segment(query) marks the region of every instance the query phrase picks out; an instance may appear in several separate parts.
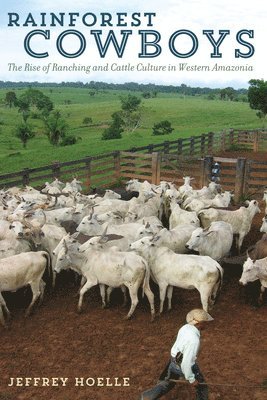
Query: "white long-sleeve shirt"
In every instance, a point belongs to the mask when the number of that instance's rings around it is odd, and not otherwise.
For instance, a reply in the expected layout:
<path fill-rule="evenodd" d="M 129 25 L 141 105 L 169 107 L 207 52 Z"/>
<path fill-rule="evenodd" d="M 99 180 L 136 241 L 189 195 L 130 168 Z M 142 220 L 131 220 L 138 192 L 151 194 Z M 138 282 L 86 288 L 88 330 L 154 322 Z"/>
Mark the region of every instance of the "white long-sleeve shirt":
<path fill-rule="evenodd" d="M 185 379 L 192 383 L 195 381 L 194 373 L 192 371 L 192 366 L 195 364 L 200 345 L 200 332 L 195 326 L 190 324 L 185 324 L 179 331 L 175 342 L 171 349 L 171 356 L 175 357 L 179 351 L 183 354 L 183 357 L 181 365 L 181 369 L 185 377 Z"/>

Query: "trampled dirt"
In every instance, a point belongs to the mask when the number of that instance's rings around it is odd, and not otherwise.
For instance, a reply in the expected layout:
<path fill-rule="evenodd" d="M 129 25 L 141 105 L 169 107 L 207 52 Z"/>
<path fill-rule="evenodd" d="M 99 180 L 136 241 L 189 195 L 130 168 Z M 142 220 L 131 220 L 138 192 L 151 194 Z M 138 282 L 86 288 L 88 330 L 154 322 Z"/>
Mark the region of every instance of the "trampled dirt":
<path fill-rule="evenodd" d="M 0 393 L 0 400 L 138 400 L 141 392 L 154 384 L 168 359 L 170 350 L 179 328 L 184 322 L 186 314 L 190 309 L 201 306 L 198 291 L 188 291 L 176 288 L 173 297 L 173 308 L 171 312 L 164 311 L 163 315 L 151 323 L 148 301 L 141 298 L 132 320 L 127 321 L 123 319 L 129 309 L 121 306 L 123 299 L 120 290 L 113 291 L 109 309 L 102 309 L 98 288 L 92 289 L 85 297 L 83 314 L 76 313 L 78 284 L 74 285 L 69 276 L 61 276 L 53 293 L 46 295 L 42 306 L 26 320 L 23 314 L 29 298 L 27 291 L 21 291 L 6 296 L 8 303 L 13 315 L 9 330 L 4 330 L 1 326 Z M 201 341 L 202 345 L 198 360 L 202 371 L 210 385 L 210 400 L 267 400 L 266 380 L 267 376 L 266 366 L 267 346 L 266 336 L 267 320 L 267 300 L 262 307 L 255 307 L 250 297 L 238 284 L 242 266 L 236 265 L 226 265 L 223 287 L 219 298 L 211 313 L 215 319 L 202 334 Z M 165 398 L 169 400 L 185 400 L 194 399 L 194 389 L 188 384 L 179 383 Z M 255 218 L 252 229 L 244 243 L 243 250 L 260 238 L 259 228 L 263 213 Z M 27 387 L 25 377 L 36 378 L 48 378 L 45 382 L 51 386 L 33 386 L 32 380 Z M 16 382 L 25 386 L 9 386 L 13 378 L 23 378 Z M 153 290 L 156 296 L 156 305 L 158 310 L 158 290 L 153 286 Z M 60 378 L 68 378 L 64 387 Z M 124 381 L 130 386 L 123 386 L 123 378 L 129 378 Z M 261 386 L 265 380 L 265 388 Z"/>

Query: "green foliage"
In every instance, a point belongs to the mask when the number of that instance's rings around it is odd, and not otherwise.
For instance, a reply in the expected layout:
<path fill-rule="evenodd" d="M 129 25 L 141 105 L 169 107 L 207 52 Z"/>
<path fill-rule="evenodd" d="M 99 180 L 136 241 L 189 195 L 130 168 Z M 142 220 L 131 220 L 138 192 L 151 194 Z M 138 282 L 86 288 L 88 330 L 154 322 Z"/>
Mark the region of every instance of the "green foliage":
<path fill-rule="evenodd" d="M 123 120 L 123 125 L 126 131 L 130 131 L 132 132 L 137 129 L 140 125 L 141 121 L 141 99 L 135 95 L 129 94 L 125 97 L 121 97 L 121 108 L 120 115 L 122 122 Z"/>
<path fill-rule="evenodd" d="M 26 91 L 16 100 L 15 104 L 18 108 L 18 109 L 20 113 L 21 111 L 24 122 L 26 122 L 30 115 L 30 111 L 32 107 L 36 107 L 43 117 L 47 117 L 52 110 L 53 108 L 53 103 L 49 98 L 49 97 L 45 95 L 39 90 L 30 88 Z"/>
<path fill-rule="evenodd" d="M 11 91 L 7 92 L 4 100 L 6 105 L 7 105 L 11 108 L 13 106 L 15 106 L 16 102 L 17 99 L 16 94 L 14 91 Z"/>
<path fill-rule="evenodd" d="M 21 122 L 16 128 L 15 132 L 15 136 L 19 138 L 20 139 L 22 143 L 25 149 L 28 141 L 29 140 L 35 136 L 35 134 L 32 127 L 27 123 L 25 122 Z"/>
<path fill-rule="evenodd" d="M 131 113 L 137 111 L 141 103 L 141 99 L 138 97 L 134 95 L 130 94 L 127 94 L 129 95 L 125 97 L 121 97 L 121 109 L 126 112 Z"/>
<path fill-rule="evenodd" d="M 44 120 L 45 124 L 45 132 L 47 136 L 50 143 L 55 146 L 59 144 L 60 140 L 62 140 L 66 135 L 66 131 L 68 127 L 68 126 L 65 121 L 61 116 L 61 115 L 60 111 L 56 110 L 49 114 L 49 116 Z"/>
<path fill-rule="evenodd" d="M 249 80 L 250 86 L 248 90 L 248 100 L 249 104 L 252 109 L 258 110 L 257 116 L 262 119 L 265 120 L 265 118 L 267 114 L 267 81 L 255 79 Z"/>
<path fill-rule="evenodd" d="M 152 127 L 153 133 L 151 134 L 156 135 L 163 135 L 170 134 L 173 130 L 174 128 L 171 127 L 171 123 L 167 120 L 165 120 L 153 125 L 153 129 Z"/>
<path fill-rule="evenodd" d="M 93 123 L 91 122 L 93 122 L 91 117 L 85 117 L 83 120 L 82 124 L 87 126 L 91 124 Z"/>
<path fill-rule="evenodd" d="M 225 88 L 221 90 L 220 91 L 220 96 L 221 100 L 229 100 L 233 101 L 235 99 L 236 95 L 236 91 L 232 87 L 229 87 Z"/>
<path fill-rule="evenodd" d="M 120 112 L 116 112 L 112 114 L 112 124 L 108 127 L 110 128 L 105 129 L 102 135 L 102 140 L 116 139 L 120 139 L 122 137 L 121 134 L 123 131 L 123 125 L 124 123 L 121 117 L 121 113 Z"/>
<path fill-rule="evenodd" d="M 78 139 L 76 136 L 72 135 L 68 135 L 68 136 L 63 137 L 60 143 L 61 147 L 62 146 L 72 145 L 77 143 Z"/>

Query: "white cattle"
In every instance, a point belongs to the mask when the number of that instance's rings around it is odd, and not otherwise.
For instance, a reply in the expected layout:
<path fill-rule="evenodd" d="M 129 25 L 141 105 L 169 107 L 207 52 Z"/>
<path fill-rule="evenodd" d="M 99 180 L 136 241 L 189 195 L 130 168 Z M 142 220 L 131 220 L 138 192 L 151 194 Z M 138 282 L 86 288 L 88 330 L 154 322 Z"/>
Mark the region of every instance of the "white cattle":
<path fill-rule="evenodd" d="M 105 195 L 104 193 L 103 199 L 121 199 L 121 195 L 117 193 L 112 190 L 107 189 L 106 191 L 105 189 Z"/>
<path fill-rule="evenodd" d="M 267 233 L 267 215 L 265 215 L 265 216 L 262 220 L 262 224 L 260 228 L 260 232 L 263 232 Z"/>
<path fill-rule="evenodd" d="M 190 224 L 181 224 L 170 230 L 164 228 L 158 232 L 154 239 L 158 247 L 159 246 L 167 247 L 177 253 L 182 254 L 187 253 L 187 250 L 185 246 L 187 242 L 190 238 L 192 233 L 196 228 L 196 225 Z"/>
<path fill-rule="evenodd" d="M 63 208 L 46 211 L 47 210 L 44 211 L 46 218 L 46 222 L 51 224 L 60 225 L 60 222 L 64 220 L 68 214 L 71 216 L 73 213 L 73 207 L 63 207 Z"/>
<path fill-rule="evenodd" d="M 245 236 L 249 231 L 251 227 L 252 220 L 256 213 L 260 213 L 260 210 L 258 206 L 258 202 L 256 200 L 252 200 L 248 203 L 248 207 L 241 207 L 237 210 L 233 211 L 216 209 L 212 208 L 203 210 L 198 213 L 199 217 L 204 228 L 209 227 L 212 221 L 223 221 L 227 222 L 231 224 L 233 229 L 233 234 L 238 234 L 237 246 L 239 253 Z"/>
<path fill-rule="evenodd" d="M 179 193 L 181 196 L 188 195 L 193 192 L 194 189 L 193 188 L 191 185 L 191 181 L 195 179 L 188 176 L 184 177 L 183 178 L 184 182 L 185 183 L 178 188 Z"/>
<path fill-rule="evenodd" d="M 187 211 L 182 209 L 176 202 L 177 201 L 171 201 L 170 205 L 171 213 L 169 220 L 169 228 L 172 229 L 177 226 L 181 224 L 194 224 L 199 227 L 199 220 L 196 212 L 194 211 Z"/>
<path fill-rule="evenodd" d="M 3 297 L 1 293 L 4 291 L 15 291 L 27 285 L 31 285 L 32 295 L 32 300 L 26 311 L 27 316 L 40 295 L 42 299 L 45 283 L 41 280 L 47 266 L 50 272 L 50 257 L 45 251 L 41 251 L 39 252 L 34 252 L 22 253 L 2 259 L 0 263 L 0 319 L 3 325 L 5 325 L 3 310 L 9 317 L 10 313 Z"/>
<path fill-rule="evenodd" d="M 146 191 L 151 191 L 152 185 L 147 181 L 146 180 L 143 182 L 138 181 L 138 179 L 131 179 L 133 180 L 129 180 L 126 184 L 126 191 L 135 191 L 140 192 L 145 190 Z"/>
<path fill-rule="evenodd" d="M 213 199 L 207 199 L 203 197 L 194 199 L 188 203 L 188 201 L 185 207 L 186 210 L 194 211 L 198 212 L 203 209 L 211 207 L 219 208 L 222 207 L 228 207 L 230 203 L 232 196 L 231 192 L 227 191 L 221 194 L 217 194 Z"/>
<path fill-rule="evenodd" d="M 229 254 L 232 245 L 233 239 L 233 231 L 232 227 L 229 223 L 222 221 L 216 221 L 211 223 L 209 229 L 203 230 L 203 228 L 198 228 L 192 232 L 191 238 L 186 244 L 186 248 L 190 250 L 198 251 L 201 256 L 209 256 L 215 260 L 220 261 Z"/>
<path fill-rule="evenodd" d="M 214 182 L 210 182 L 208 186 L 205 186 L 198 190 L 189 191 L 188 193 L 185 193 L 183 197 L 185 198 L 183 205 L 184 206 L 185 206 L 190 203 L 193 199 L 212 199 L 218 194 L 221 189 L 220 185 Z"/>
<path fill-rule="evenodd" d="M 263 298 L 263 294 L 265 290 L 267 287 L 267 257 L 261 259 L 254 262 L 253 261 L 249 256 L 243 265 L 243 270 L 242 275 L 239 281 L 240 284 L 245 285 L 250 282 L 256 281 L 258 279 L 260 280 L 261 286 L 261 291 L 259 299 L 259 303 L 262 303 Z"/>
<path fill-rule="evenodd" d="M 88 249 L 85 253 L 73 252 L 69 253 L 66 247 L 61 249 L 58 255 L 55 270 L 56 272 L 60 272 L 61 270 L 70 268 L 82 275 L 87 280 L 81 289 L 78 305 L 78 311 L 81 311 L 84 294 L 92 287 L 98 284 L 107 285 L 112 287 L 119 287 L 123 285 L 128 288 L 131 300 L 131 306 L 126 318 L 130 318 L 134 311 L 138 302 L 138 289 L 143 284 L 143 292 L 147 295 L 151 309 L 151 316 L 153 320 L 155 314 L 154 303 L 154 296 L 149 286 L 149 281 L 150 273 L 146 261 L 141 257 L 133 253 L 112 251 L 101 251 L 94 249 Z"/>
<path fill-rule="evenodd" d="M 143 222 L 134 222 L 119 224 L 106 224 L 108 223 L 101 224 L 98 222 L 95 216 L 89 216 L 83 218 L 83 219 L 76 229 L 77 231 L 90 236 L 102 235 L 107 228 L 109 234 L 121 235 L 131 241 L 137 240 L 138 236 L 140 232 L 139 230 L 144 227 Z M 156 233 L 161 229 L 161 225 L 155 224 L 150 224 L 150 229 L 153 229 L 153 232 Z"/>
<path fill-rule="evenodd" d="M 160 313 L 162 312 L 167 288 L 168 288 L 168 309 L 171 309 L 171 299 L 173 286 L 180 287 L 186 289 L 192 289 L 196 288 L 200 294 L 202 308 L 208 312 L 208 307 L 214 304 L 218 290 L 221 286 L 223 274 L 223 270 L 219 263 L 207 256 L 202 256 L 178 254 L 166 247 L 160 247 L 156 246 L 152 238 L 146 237 L 135 242 L 130 245 L 130 249 L 136 251 L 147 259 L 151 271 L 151 275 L 159 286 L 160 292 Z"/>
<path fill-rule="evenodd" d="M 41 192 L 47 194 L 60 194 L 62 190 L 61 188 L 56 185 L 55 187 L 51 182 L 51 184 L 48 182 L 46 182 L 44 187 Z"/>
<path fill-rule="evenodd" d="M 140 219 L 144 217 L 155 216 L 159 217 L 159 219 L 161 219 L 163 211 L 163 198 L 161 194 L 154 194 L 154 196 L 150 198 L 146 201 L 140 206 L 139 196 L 137 199 L 135 198 L 131 200 L 131 204 L 129 207 L 128 212 L 126 216 L 130 214 L 135 215 L 137 219 Z M 133 202 L 137 202 L 134 205 Z"/>
<path fill-rule="evenodd" d="M 75 177 L 71 182 L 67 182 L 65 186 L 62 190 L 62 193 L 73 193 L 82 192 L 82 185 L 81 187 L 82 182 L 77 180 Z"/>
<path fill-rule="evenodd" d="M 35 249 L 41 249 L 46 251 L 50 254 L 51 259 L 52 271 L 55 265 L 56 259 L 57 258 L 53 255 L 53 251 L 61 240 L 66 234 L 66 230 L 62 227 L 57 226 L 52 224 L 45 224 L 42 226 L 34 226 L 28 223 L 26 227 L 22 230 L 24 231 L 18 236 L 22 239 L 26 239 L 24 240 L 27 241 L 31 244 L 33 244 Z M 55 275 L 53 275 L 53 288 L 55 284 Z"/>

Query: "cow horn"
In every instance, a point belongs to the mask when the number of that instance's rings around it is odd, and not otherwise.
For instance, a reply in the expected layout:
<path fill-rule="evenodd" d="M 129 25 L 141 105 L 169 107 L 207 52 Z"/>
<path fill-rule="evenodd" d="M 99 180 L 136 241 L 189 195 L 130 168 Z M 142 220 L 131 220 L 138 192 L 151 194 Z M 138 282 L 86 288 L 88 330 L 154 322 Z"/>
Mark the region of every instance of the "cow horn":
<path fill-rule="evenodd" d="M 66 253 L 68 252 L 68 247 L 65 239 L 63 239 L 63 246 Z"/>
<path fill-rule="evenodd" d="M 34 228 L 33 227 L 33 226 L 30 222 L 25 219 L 25 216 L 23 216 L 22 222 L 24 226 L 30 229 Z"/>
<path fill-rule="evenodd" d="M 108 228 L 108 224 L 107 224 L 102 234 L 101 233 L 101 238 L 105 238 L 103 237 L 106 236 Z"/>

